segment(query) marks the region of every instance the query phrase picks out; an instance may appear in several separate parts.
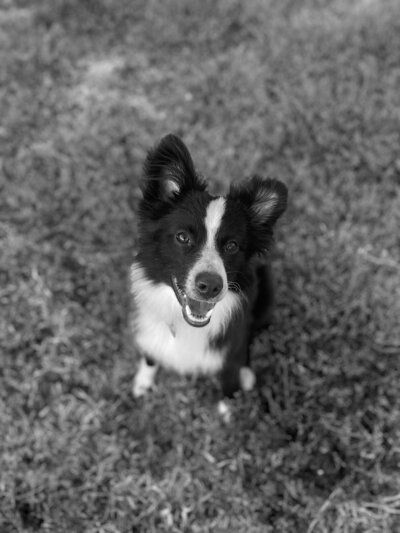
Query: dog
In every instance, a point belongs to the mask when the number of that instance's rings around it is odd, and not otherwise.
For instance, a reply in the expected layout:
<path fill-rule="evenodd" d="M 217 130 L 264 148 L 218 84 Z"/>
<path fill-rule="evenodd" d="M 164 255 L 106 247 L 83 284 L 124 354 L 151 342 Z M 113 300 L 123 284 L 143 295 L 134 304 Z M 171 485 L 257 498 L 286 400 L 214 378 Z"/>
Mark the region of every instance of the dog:
<path fill-rule="evenodd" d="M 148 154 L 143 167 L 142 196 L 138 210 L 138 250 L 130 270 L 130 286 L 133 304 L 130 324 L 136 348 L 140 355 L 139 366 L 133 382 L 133 394 L 137 399 L 153 387 L 157 368 L 161 365 L 182 374 L 219 374 L 224 396 L 231 397 L 240 389 L 247 391 L 253 389 L 256 379 L 249 362 L 249 346 L 255 333 L 266 325 L 272 301 L 272 286 L 270 269 L 265 258 L 273 243 L 273 231 L 275 223 L 285 210 L 287 203 L 287 188 L 281 181 L 254 176 L 238 184 L 232 184 L 227 196 L 212 196 L 207 190 L 206 183 L 196 171 L 189 150 L 179 137 L 169 133 Z"/>

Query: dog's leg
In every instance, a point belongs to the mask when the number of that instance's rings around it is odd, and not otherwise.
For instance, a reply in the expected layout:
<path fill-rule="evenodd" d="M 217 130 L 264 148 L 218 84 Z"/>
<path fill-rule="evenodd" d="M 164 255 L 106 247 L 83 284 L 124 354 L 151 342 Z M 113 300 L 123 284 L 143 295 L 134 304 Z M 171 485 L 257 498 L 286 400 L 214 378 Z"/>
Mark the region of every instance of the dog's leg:
<path fill-rule="evenodd" d="M 239 380 L 241 389 L 245 392 L 249 392 L 249 391 L 253 390 L 256 383 L 256 377 L 252 369 L 248 366 L 244 366 L 240 368 L 239 375 Z"/>
<path fill-rule="evenodd" d="M 132 393 L 135 398 L 139 398 L 139 397 L 144 395 L 147 391 L 153 387 L 154 383 L 155 376 L 158 368 L 154 361 L 150 357 L 143 356 L 140 361 L 138 370 L 133 380 Z"/>
<path fill-rule="evenodd" d="M 261 263 L 257 267 L 255 272 L 257 283 L 257 295 L 252 308 L 253 324 L 252 323 L 253 334 L 259 330 L 267 328 L 271 322 L 272 318 L 272 308 L 274 295 L 271 270 L 269 265 Z"/>
<path fill-rule="evenodd" d="M 224 399 L 218 403 L 218 411 L 223 420 L 229 424 L 231 417 L 231 412 L 229 404 L 226 400 L 233 397 L 236 392 L 241 389 L 242 391 L 247 392 L 251 391 L 255 386 L 256 380 L 255 374 L 249 366 L 249 358 L 246 350 L 245 352 L 228 359 L 221 373 L 221 382 Z"/>
<path fill-rule="evenodd" d="M 240 365 L 236 364 L 232 362 L 229 365 L 229 361 L 223 369 L 221 373 L 221 384 L 223 396 L 227 398 L 232 398 L 236 392 L 240 389 Z"/>
<path fill-rule="evenodd" d="M 240 389 L 245 392 L 253 390 L 256 382 L 256 378 L 252 369 L 246 365 L 241 366 L 239 365 L 233 365 L 224 369 L 221 374 L 221 380 L 223 395 L 230 398 Z"/>

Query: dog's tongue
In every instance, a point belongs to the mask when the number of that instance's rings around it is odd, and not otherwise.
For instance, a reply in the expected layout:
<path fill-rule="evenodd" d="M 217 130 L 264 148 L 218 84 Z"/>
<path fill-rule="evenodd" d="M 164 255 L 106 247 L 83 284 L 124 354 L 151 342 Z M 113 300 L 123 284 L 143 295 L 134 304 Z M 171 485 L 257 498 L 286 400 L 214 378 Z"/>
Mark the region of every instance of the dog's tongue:
<path fill-rule="evenodd" d="M 188 297 L 187 302 L 193 315 L 204 316 L 213 308 L 215 304 L 206 302 L 206 301 L 195 300 Z"/>

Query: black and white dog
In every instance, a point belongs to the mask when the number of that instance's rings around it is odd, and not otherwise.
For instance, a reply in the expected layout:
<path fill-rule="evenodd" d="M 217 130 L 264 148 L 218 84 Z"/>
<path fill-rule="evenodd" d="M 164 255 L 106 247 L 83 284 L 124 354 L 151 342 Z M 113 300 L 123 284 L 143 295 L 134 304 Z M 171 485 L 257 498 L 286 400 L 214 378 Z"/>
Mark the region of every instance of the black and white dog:
<path fill-rule="evenodd" d="M 278 180 L 254 178 L 232 186 L 227 196 L 212 197 L 206 190 L 206 185 L 196 172 L 186 145 L 176 136 L 168 135 L 149 153 L 144 165 L 143 196 L 139 208 L 139 235 L 138 252 L 130 271 L 131 292 L 133 300 L 133 309 L 131 321 L 135 345 L 141 356 L 138 370 L 133 383 L 133 396 L 139 397 L 152 387 L 158 365 L 162 365 L 183 374 L 220 374 L 224 396 L 231 396 L 238 389 L 251 390 L 255 383 L 255 377 L 249 365 L 249 346 L 254 332 L 265 324 L 271 301 L 272 292 L 268 265 L 260 257 L 271 248 L 274 224 L 287 206 L 287 188 Z"/>

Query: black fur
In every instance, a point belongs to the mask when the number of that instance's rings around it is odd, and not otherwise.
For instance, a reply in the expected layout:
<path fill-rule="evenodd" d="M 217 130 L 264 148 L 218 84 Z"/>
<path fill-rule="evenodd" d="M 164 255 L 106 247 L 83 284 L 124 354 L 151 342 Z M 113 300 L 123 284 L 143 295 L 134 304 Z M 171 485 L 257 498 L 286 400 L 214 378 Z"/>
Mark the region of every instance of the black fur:
<path fill-rule="evenodd" d="M 163 138 L 157 146 L 149 152 L 144 164 L 143 173 L 142 189 L 143 197 L 139 205 L 139 259 L 150 278 L 157 282 L 171 283 L 171 276 L 176 275 L 179 281 L 184 278 L 187 268 L 196 258 L 196 251 L 203 244 L 206 237 L 205 230 L 201 222 L 204 218 L 211 196 L 205 191 L 206 185 L 195 171 L 192 159 L 184 143 L 174 135 L 170 134 Z M 189 230 L 196 240 L 197 245 L 196 249 L 186 249 L 176 246 L 175 235 L 178 230 L 184 228 Z"/>
<path fill-rule="evenodd" d="M 248 239 L 248 251 L 250 255 L 255 254 L 261 254 L 270 250 L 273 240 L 273 228 L 276 221 L 286 209 L 287 201 L 287 188 L 283 183 L 277 180 L 268 178 L 263 180 L 258 175 L 237 185 L 232 185 L 228 197 L 228 201 L 232 203 L 237 210 L 243 210 L 247 215 L 249 232 Z"/>
<path fill-rule="evenodd" d="M 223 392 L 230 396 L 239 387 L 239 369 L 249 364 L 249 344 L 254 331 L 266 325 L 272 301 L 272 283 L 269 268 L 266 262 L 256 260 L 256 256 L 261 256 L 270 250 L 273 242 L 273 230 L 275 222 L 284 211 L 287 203 L 287 189 L 283 183 L 272 179 L 263 179 L 256 176 L 238 185 L 232 185 L 226 199 L 225 208 L 220 227 L 216 235 L 216 246 L 225 268 L 229 289 L 242 295 L 242 306 L 233 316 L 225 331 L 209 341 L 214 348 L 230 347 L 221 373 Z M 206 232 L 204 223 L 207 207 L 213 198 L 207 191 L 205 182 L 198 176 L 188 150 L 182 141 L 174 135 L 168 135 L 149 153 L 144 165 L 143 198 L 139 207 L 139 251 L 137 260 L 150 280 L 171 285 L 172 275 L 183 284 L 189 268 L 194 264 L 206 240 Z M 179 246 L 176 241 L 176 234 L 182 229 L 190 236 L 192 245 L 187 247 Z M 238 250 L 232 254 L 227 251 L 226 244 L 232 241 L 238 244 Z"/>
<path fill-rule="evenodd" d="M 142 184 L 143 199 L 140 205 L 140 216 L 146 218 L 158 218 L 169 211 L 176 201 L 180 200 L 189 193 L 196 191 L 201 192 L 205 191 L 206 185 L 196 172 L 189 152 L 183 141 L 171 134 L 164 137 L 157 146 L 148 153 L 143 169 L 144 178 Z M 165 185 L 170 182 L 176 185 L 176 192 L 171 192 Z"/>

